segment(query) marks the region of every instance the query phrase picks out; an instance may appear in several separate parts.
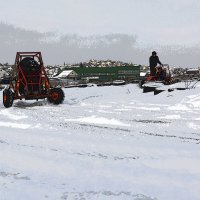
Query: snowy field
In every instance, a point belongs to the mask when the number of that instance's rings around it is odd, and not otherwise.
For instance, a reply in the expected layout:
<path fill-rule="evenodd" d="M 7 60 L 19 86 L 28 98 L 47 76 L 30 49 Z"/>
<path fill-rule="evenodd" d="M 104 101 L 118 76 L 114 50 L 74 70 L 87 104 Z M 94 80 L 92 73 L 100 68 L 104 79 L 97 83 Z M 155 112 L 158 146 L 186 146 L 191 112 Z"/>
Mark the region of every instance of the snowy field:
<path fill-rule="evenodd" d="M 2 102 L 2 90 L 0 94 L 0 200 L 200 200 L 200 84 L 193 89 L 183 91 L 165 92 L 155 96 L 151 93 L 143 94 L 141 89 L 133 84 L 123 86 L 73 88 L 65 89 L 65 100 L 63 104 L 58 106 L 48 104 L 46 100 L 38 101 L 16 101 L 12 108 L 4 109 Z"/>

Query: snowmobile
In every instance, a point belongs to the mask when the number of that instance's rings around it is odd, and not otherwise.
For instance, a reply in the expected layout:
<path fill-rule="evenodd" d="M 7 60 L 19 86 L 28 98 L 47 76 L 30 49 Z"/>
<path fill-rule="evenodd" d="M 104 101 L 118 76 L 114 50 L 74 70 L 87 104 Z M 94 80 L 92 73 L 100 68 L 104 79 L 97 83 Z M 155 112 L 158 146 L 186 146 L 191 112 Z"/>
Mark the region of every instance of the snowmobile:
<path fill-rule="evenodd" d="M 10 82 L 9 86 L 4 89 L 3 94 L 3 104 L 7 109 L 13 105 L 13 101 L 18 99 L 33 100 L 43 99 L 47 98 L 48 102 L 55 104 L 59 104 L 63 102 L 64 98 L 64 93 L 62 89 L 57 87 L 55 89 L 51 86 L 44 67 L 41 52 L 17 52 L 15 61 L 14 70 L 14 75 L 10 78 Z"/>

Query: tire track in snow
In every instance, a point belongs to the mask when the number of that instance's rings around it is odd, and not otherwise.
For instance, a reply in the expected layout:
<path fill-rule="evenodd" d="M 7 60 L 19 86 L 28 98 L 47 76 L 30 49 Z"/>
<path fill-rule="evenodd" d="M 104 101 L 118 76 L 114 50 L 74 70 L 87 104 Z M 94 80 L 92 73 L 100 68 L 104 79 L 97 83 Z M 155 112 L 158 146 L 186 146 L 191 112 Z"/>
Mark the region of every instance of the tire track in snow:
<path fill-rule="evenodd" d="M 147 132 L 139 132 L 142 134 L 152 136 L 158 137 L 169 138 L 176 138 L 182 140 L 186 140 L 198 142 L 195 144 L 199 144 L 200 142 L 200 138 L 186 137 L 182 136 L 170 135 L 153 133 Z"/>
<path fill-rule="evenodd" d="M 55 148 L 40 146 L 29 145 L 23 144 L 9 144 L 8 142 L 1 140 L 0 139 L 0 143 L 7 145 L 10 145 L 14 147 L 14 146 L 18 147 L 34 149 L 37 151 L 41 152 L 41 150 L 44 150 L 45 153 L 47 150 L 50 151 L 60 153 L 58 154 L 63 153 L 65 155 L 73 155 L 77 156 L 95 158 L 99 159 L 112 160 L 116 161 L 119 160 L 134 160 L 139 159 L 139 156 L 129 156 L 115 155 L 107 154 L 99 152 L 85 152 L 83 151 L 81 152 L 67 151 L 63 149 L 59 148 Z"/>
<path fill-rule="evenodd" d="M 105 154 L 99 153 L 92 152 L 94 153 L 75 153 L 78 155 L 92 157 L 104 159 L 115 160 L 115 161 L 118 160 L 135 160 L 140 158 L 137 156 L 134 157 L 130 156 L 117 156 Z"/>
<path fill-rule="evenodd" d="M 2 178 L 9 177 L 7 178 L 11 177 L 16 180 L 32 180 L 27 176 L 20 176 L 20 173 L 10 173 L 2 171 L 0 171 L 0 177 L 4 177 Z"/>
<path fill-rule="evenodd" d="M 123 191 L 115 192 L 107 190 L 102 190 L 104 191 L 94 191 L 76 192 L 66 192 L 62 194 L 61 199 L 62 200 L 74 199 L 79 200 L 85 200 L 102 199 L 107 199 L 111 198 L 111 199 L 115 198 L 116 200 L 120 199 L 119 200 L 123 199 L 130 200 L 157 200 L 156 198 L 152 198 L 141 194 L 134 194 L 131 192 L 127 191 Z"/>

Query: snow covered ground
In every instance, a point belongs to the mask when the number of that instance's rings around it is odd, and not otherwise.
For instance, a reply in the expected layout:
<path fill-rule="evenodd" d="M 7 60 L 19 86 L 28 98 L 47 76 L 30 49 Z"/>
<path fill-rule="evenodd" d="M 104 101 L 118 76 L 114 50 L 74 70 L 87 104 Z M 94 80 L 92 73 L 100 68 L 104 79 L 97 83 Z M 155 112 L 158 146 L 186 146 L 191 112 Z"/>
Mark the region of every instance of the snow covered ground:
<path fill-rule="evenodd" d="M 46 100 L 38 101 L 16 101 L 12 108 L 5 109 L 0 98 L 0 200 L 97 200 L 200 200 L 200 194 L 200 114 L 200 83 L 193 89 L 183 91 L 165 92 L 155 96 L 151 93 L 143 94 L 141 89 L 133 84 L 122 86 L 75 88 L 64 89 L 66 97 L 63 104 L 58 106 L 48 104 Z"/>

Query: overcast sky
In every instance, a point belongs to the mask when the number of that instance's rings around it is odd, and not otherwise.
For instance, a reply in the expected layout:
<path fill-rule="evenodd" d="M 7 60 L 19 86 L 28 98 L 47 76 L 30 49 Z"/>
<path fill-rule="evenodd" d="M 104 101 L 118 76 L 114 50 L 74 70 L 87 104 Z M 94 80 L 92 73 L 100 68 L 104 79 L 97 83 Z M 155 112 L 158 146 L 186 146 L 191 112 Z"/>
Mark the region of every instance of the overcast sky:
<path fill-rule="evenodd" d="M 131 34 L 137 36 L 137 40 L 140 45 L 165 44 L 184 44 L 189 45 L 200 44 L 200 27 L 199 23 L 200 17 L 200 0 L 119 0 L 0 0 L 0 21 L 30 30 L 36 30 L 44 32 L 52 31 L 63 34 L 68 33 L 75 33 L 81 35 L 85 35 L 119 33 Z"/>
<path fill-rule="evenodd" d="M 177 66 L 195 67 L 200 66 L 200 0 L 99 0 L 0 0 L 0 62 L 13 62 L 16 51 L 42 51 L 47 64 L 59 64 L 84 61 L 91 59 L 110 59 L 119 60 L 148 65 L 149 56 L 153 50 L 157 51 L 162 62 Z M 73 35 L 69 34 L 76 34 L 79 36 Z"/>

